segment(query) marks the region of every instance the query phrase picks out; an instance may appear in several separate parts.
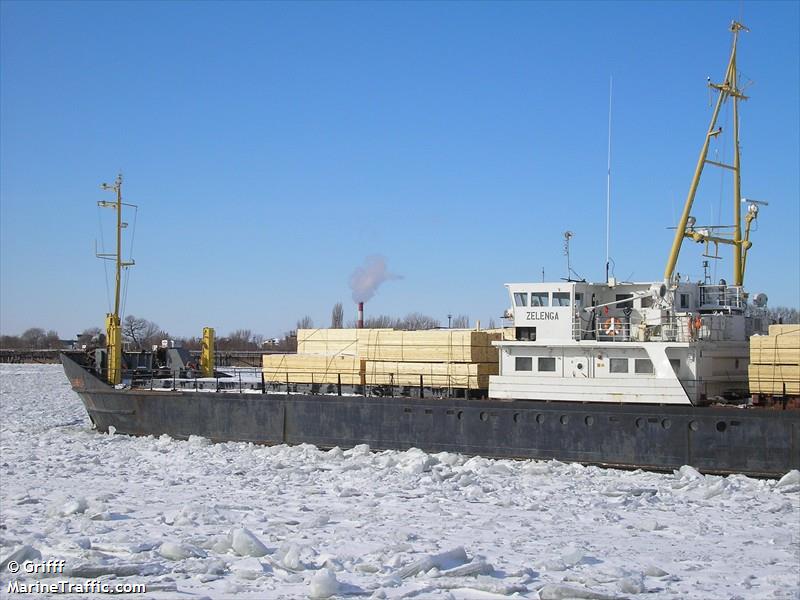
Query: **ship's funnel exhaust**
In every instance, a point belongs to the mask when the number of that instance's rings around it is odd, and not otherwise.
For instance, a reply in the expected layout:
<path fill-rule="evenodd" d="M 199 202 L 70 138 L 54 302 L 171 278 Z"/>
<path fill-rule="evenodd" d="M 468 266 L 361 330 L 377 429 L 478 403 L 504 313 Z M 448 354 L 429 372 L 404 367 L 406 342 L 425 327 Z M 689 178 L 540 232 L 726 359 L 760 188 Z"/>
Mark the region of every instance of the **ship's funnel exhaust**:
<path fill-rule="evenodd" d="M 358 302 L 357 324 L 357 328 L 362 329 L 364 328 L 364 302 Z"/>

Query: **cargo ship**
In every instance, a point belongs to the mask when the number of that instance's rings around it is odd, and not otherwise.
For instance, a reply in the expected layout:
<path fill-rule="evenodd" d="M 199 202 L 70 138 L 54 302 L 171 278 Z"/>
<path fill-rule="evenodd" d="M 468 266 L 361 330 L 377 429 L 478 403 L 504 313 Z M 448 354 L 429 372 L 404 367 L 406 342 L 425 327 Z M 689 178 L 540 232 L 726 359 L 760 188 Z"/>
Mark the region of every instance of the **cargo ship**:
<path fill-rule="evenodd" d="M 763 202 L 741 199 L 737 104 L 746 98 L 739 89 L 736 65 L 737 42 L 744 25 L 732 23 L 733 45 L 723 81 L 709 84 L 718 97 L 661 281 L 623 283 L 608 275 L 602 284 L 569 278 L 555 283 L 507 283 L 506 327 L 498 331 L 401 331 L 364 329 L 300 331 L 298 354 L 265 357 L 257 377 L 232 377 L 214 367 L 214 330 L 205 328 L 200 359 L 196 365 L 186 351 L 167 342 L 148 352 L 123 352 L 119 312 L 121 270 L 133 264 L 122 259 L 122 179 L 103 187 L 116 192 L 116 201 L 99 203 L 117 211 L 117 253 L 100 256 L 116 262 L 116 305 L 106 319 L 106 346 L 89 353 L 63 353 L 64 370 L 98 431 L 135 435 L 203 436 L 214 441 L 243 441 L 264 444 L 310 443 L 322 447 L 369 445 L 373 450 L 417 448 L 495 457 L 549 459 L 619 467 L 670 470 L 689 464 L 704 472 L 778 476 L 800 466 L 800 417 L 797 372 L 800 359 L 800 327 L 769 325 L 766 318 L 766 295 L 749 296 L 743 285 L 752 225 Z M 701 175 L 707 164 L 733 172 L 733 227 L 699 226 L 691 212 Z M 690 282 L 674 272 L 681 247 L 687 241 L 703 244 L 715 258 L 721 245 L 733 251 L 733 280 Z M 720 134 L 717 121 L 721 106 L 730 100 L 733 110 L 733 161 L 729 165 L 708 159 L 710 141 Z M 743 203 L 746 207 L 744 233 L 741 224 Z"/>

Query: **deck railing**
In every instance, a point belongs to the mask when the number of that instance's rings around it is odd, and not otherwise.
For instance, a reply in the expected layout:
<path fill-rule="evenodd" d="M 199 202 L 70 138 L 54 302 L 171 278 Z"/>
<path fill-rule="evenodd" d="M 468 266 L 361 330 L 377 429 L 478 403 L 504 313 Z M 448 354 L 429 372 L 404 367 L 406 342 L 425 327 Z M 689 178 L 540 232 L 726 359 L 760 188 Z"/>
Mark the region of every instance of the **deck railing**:
<path fill-rule="evenodd" d="M 270 373 L 258 368 L 242 368 L 232 370 L 229 377 L 219 376 L 204 378 L 197 373 L 168 373 L 156 374 L 142 370 L 123 370 L 123 385 L 138 389 L 161 391 L 203 391 L 245 393 L 313 393 L 338 395 L 347 394 L 362 394 L 367 396 L 432 397 L 485 397 L 488 386 L 488 375 L 465 375 L 388 373 L 372 374 L 359 371 L 316 372 L 307 370 Z"/>
<path fill-rule="evenodd" d="M 700 285 L 700 306 L 701 310 L 719 309 L 721 310 L 730 309 L 742 309 L 746 307 L 746 296 L 741 286 L 718 285 Z"/>

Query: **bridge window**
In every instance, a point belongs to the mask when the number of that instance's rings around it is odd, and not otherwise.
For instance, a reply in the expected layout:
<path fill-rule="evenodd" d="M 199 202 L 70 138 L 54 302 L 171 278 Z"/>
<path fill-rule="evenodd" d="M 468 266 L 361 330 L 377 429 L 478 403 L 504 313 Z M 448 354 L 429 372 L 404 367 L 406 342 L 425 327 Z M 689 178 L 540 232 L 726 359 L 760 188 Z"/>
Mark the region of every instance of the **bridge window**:
<path fill-rule="evenodd" d="M 516 339 L 520 341 L 536 341 L 536 327 L 517 327 L 516 330 Z"/>
<path fill-rule="evenodd" d="M 680 308 L 684 309 L 688 309 L 689 307 L 689 303 L 690 299 L 688 293 L 681 293 L 679 299 L 680 304 Z"/>
<path fill-rule="evenodd" d="M 645 358 L 643 359 L 635 359 L 635 373 L 640 374 L 653 374 L 654 370 L 653 365 L 650 359 Z"/>
<path fill-rule="evenodd" d="M 548 292 L 535 292 L 531 294 L 531 306 L 534 307 L 534 306 L 545 307 L 549 306 L 549 296 Z"/>
<path fill-rule="evenodd" d="M 538 357 L 538 371 L 543 372 L 555 372 L 555 357 Z"/>
<path fill-rule="evenodd" d="M 669 361 L 676 375 L 678 375 L 680 372 L 681 367 L 681 363 L 680 359 L 669 359 Z"/>
<path fill-rule="evenodd" d="M 633 309 L 633 301 L 632 303 L 633 294 L 616 294 L 615 300 L 618 302 L 617 307 L 623 309 Z"/>
<path fill-rule="evenodd" d="M 570 306 L 570 292 L 553 292 L 553 306 L 562 307 Z"/>
<path fill-rule="evenodd" d="M 526 293 L 513 293 L 515 305 L 523 307 L 527 306 L 527 302 L 528 294 Z"/>
<path fill-rule="evenodd" d="M 532 371 L 532 357 L 515 357 L 515 371 Z"/>
<path fill-rule="evenodd" d="M 576 306 L 580 308 L 581 307 L 583 306 L 583 293 L 575 293 L 575 302 Z"/>
<path fill-rule="evenodd" d="M 609 365 L 611 373 L 629 373 L 628 358 L 610 358 Z"/>

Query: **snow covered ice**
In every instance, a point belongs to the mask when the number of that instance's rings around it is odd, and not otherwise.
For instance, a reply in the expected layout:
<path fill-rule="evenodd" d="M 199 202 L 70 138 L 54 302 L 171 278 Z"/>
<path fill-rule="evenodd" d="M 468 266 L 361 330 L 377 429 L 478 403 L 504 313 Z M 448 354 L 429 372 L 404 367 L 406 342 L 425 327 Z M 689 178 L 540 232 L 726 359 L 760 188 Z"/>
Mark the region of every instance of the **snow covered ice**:
<path fill-rule="evenodd" d="M 705 476 L 688 466 L 671 475 L 605 469 L 556 462 L 492 460 L 416 450 L 372 452 L 367 448 L 320 450 L 310 445 L 265 447 L 242 443 L 210 444 L 204 439 L 137 438 L 93 432 L 78 396 L 72 392 L 59 365 L 0 365 L 0 477 L 0 565 L 16 554 L 38 560 L 65 559 L 67 576 L 147 584 L 149 598 L 440 598 L 444 599 L 519 598 L 800 598 L 800 473 L 789 473 L 781 481 Z M 4 564 L 0 577 L 4 597 L 9 579 L 36 580 L 9 574 Z"/>

